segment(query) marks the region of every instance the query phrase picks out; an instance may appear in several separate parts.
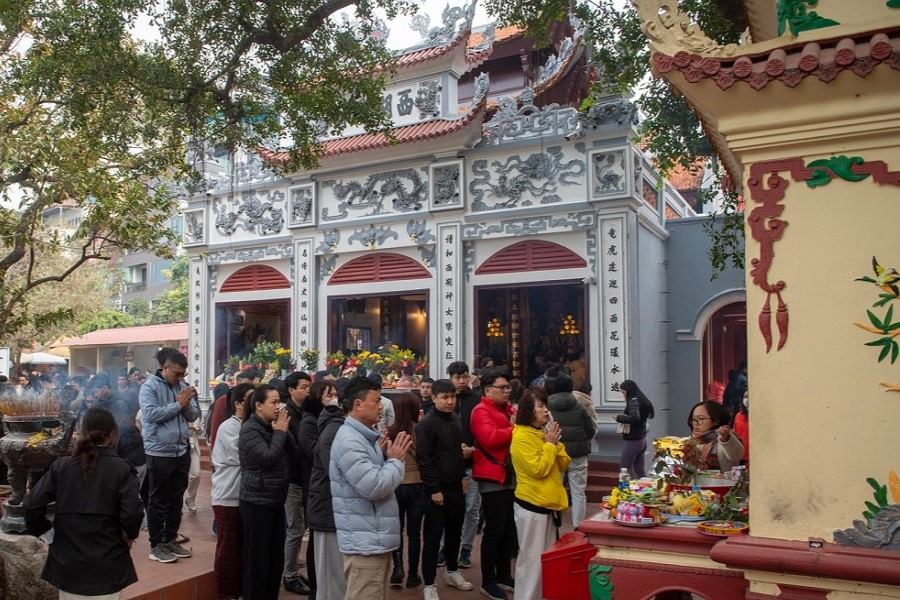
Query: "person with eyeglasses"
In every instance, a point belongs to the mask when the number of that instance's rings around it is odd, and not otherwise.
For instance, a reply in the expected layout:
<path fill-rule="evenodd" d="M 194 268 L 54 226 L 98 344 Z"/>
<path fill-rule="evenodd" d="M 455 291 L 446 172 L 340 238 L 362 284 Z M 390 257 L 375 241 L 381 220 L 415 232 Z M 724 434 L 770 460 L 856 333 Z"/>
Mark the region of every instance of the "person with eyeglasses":
<path fill-rule="evenodd" d="M 178 543 L 176 538 L 180 526 L 184 494 L 187 488 L 191 457 L 190 453 L 188 424 L 198 419 L 201 413 L 197 401 L 197 390 L 184 381 L 188 365 L 186 356 L 174 348 L 162 348 L 156 355 L 161 368 L 141 386 L 139 393 L 141 428 L 147 462 L 147 475 L 149 487 L 149 501 L 147 507 L 147 521 L 151 547 L 149 559 L 164 563 L 171 563 L 191 556 L 192 552 Z"/>
<path fill-rule="evenodd" d="M 740 439 L 730 429 L 731 416 L 727 408 L 713 401 L 705 401 L 693 406 L 687 423 L 691 430 L 691 439 L 684 447 L 684 460 L 698 466 L 702 470 L 719 470 L 726 472 L 739 464 L 745 450 Z"/>
<path fill-rule="evenodd" d="M 506 591 L 514 591 L 515 585 L 511 570 L 512 557 L 515 550 L 517 537 L 514 510 L 515 473 L 510 458 L 513 429 L 513 408 L 509 401 L 511 387 L 506 371 L 490 370 L 482 374 L 484 396 L 479 404 L 472 410 L 470 423 L 475 449 L 473 456 L 473 477 L 478 483 L 485 522 L 481 546 L 482 594 L 493 600 L 507 600 Z"/>

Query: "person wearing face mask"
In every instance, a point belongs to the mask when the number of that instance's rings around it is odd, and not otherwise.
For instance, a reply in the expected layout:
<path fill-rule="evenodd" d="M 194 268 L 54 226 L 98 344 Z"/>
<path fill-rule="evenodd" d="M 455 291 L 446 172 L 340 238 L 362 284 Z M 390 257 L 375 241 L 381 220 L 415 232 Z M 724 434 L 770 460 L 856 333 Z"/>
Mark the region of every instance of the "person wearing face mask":
<path fill-rule="evenodd" d="M 239 508 L 240 476 L 240 462 L 238 442 L 246 404 L 254 389 L 253 384 L 243 383 L 234 387 L 226 397 L 225 407 L 227 418 L 219 427 L 217 435 L 218 443 L 212 448 L 211 461 L 214 468 L 211 480 L 211 503 L 217 526 L 214 572 L 217 584 L 217 599 L 222 600 L 236 600 L 242 593 L 242 559 L 241 522 Z"/>
<path fill-rule="evenodd" d="M 323 407 L 317 422 L 317 441 L 313 459 L 309 485 L 306 518 L 312 534 L 312 544 L 315 548 L 314 565 L 317 585 L 316 600 L 343 600 L 346 592 L 346 580 L 343 568 L 343 558 L 338 547 L 331 493 L 329 471 L 331 448 L 336 434 L 345 420 L 345 413 L 334 386 L 324 386 L 322 396 Z M 341 384 L 349 383 L 346 379 Z"/>
<path fill-rule="evenodd" d="M 561 440 L 561 427 L 558 421 L 550 422 L 550 412 L 546 404 L 526 392 L 518 406 L 510 451 L 512 461 L 516 474 L 516 485 L 514 495 L 514 515 L 520 550 L 516 562 L 514 600 L 540 600 L 542 588 L 540 563 L 542 553 L 557 541 L 562 511 L 566 510 L 569 504 L 563 482 L 563 476 L 571 460 Z"/>
<path fill-rule="evenodd" d="M 684 447 L 684 462 L 696 465 L 702 470 L 718 470 L 726 472 L 738 465 L 744 454 L 744 448 L 740 439 L 731 430 L 729 426 L 731 415 L 726 407 L 711 401 L 705 401 L 693 406 L 687 423 L 691 430 L 691 439 Z"/>
<path fill-rule="evenodd" d="M 745 391 L 741 407 L 734 419 L 734 432 L 742 442 L 744 449 L 744 454 L 742 458 L 741 463 L 749 466 L 749 391 Z"/>
<path fill-rule="evenodd" d="M 307 571 L 309 578 L 304 577 L 299 559 L 303 535 L 306 527 L 305 514 L 313 450 L 315 446 L 317 435 L 315 424 L 322 405 L 319 399 L 310 394 L 313 387 L 311 378 L 306 372 L 293 372 L 285 378 L 284 383 L 289 399 L 286 410 L 291 417 L 291 425 L 289 431 L 293 438 L 296 452 L 291 461 L 290 468 L 290 481 L 285 508 L 288 523 L 284 552 L 284 562 L 283 585 L 286 591 L 308 596 L 315 588 L 314 570 L 310 568 L 313 564 L 312 543 L 307 543 Z"/>

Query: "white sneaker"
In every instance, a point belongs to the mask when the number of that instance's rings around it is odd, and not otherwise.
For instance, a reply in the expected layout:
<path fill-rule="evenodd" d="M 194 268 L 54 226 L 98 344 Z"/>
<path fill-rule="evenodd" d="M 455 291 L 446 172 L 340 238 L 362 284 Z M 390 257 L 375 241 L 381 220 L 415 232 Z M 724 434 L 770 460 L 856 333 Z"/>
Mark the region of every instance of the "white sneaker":
<path fill-rule="evenodd" d="M 431 585 L 429 586 L 425 586 L 423 596 L 424 600 L 440 600 L 437 589 L 435 585 Z"/>
<path fill-rule="evenodd" d="M 457 571 L 448 572 L 445 575 L 445 580 L 448 585 L 464 591 L 468 591 L 473 589 L 473 584 L 467 580 Z"/>
<path fill-rule="evenodd" d="M 193 501 L 189 499 L 185 499 L 185 504 L 189 511 L 193 514 L 197 513 L 197 508 L 194 502 L 195 501 Z"/>

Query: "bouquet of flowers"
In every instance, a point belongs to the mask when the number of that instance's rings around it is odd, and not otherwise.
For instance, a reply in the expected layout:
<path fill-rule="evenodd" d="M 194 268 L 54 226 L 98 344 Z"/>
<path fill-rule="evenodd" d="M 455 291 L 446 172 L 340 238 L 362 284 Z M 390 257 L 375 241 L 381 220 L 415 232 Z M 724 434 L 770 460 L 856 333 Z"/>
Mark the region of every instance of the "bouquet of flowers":
<path fill-rule="evenodd" d="M 313 348 L 309 348 L 301 352 L 300 357 L 304 364 L 306 371 L 311 373 L 317 371 L 320 354 L 320 350 Z"/>
<path fill-rule="evenodd" d="M 342 375 L 347 359 L 341 351 L 337 351 L 326 355 L 325 367 L 333 376 L 338 377 Z"/>
<path fill-rule="evenodd" d="M 280 347 L 275 350 L 275 362 L 280 370 L 285 371 L 290 370 L 292 365 L 292 352 L 290 348 L 282 348 Z"/>

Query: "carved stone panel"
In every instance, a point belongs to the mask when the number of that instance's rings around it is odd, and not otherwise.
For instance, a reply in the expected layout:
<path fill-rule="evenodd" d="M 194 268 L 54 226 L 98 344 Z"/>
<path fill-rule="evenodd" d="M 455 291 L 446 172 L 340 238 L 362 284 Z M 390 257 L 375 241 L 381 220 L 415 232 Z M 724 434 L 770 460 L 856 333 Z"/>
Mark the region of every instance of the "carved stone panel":
<path fill-rule="evenodd" d="M 411 168 L 371 174 L 364 179 L 354 179 L 347 181 L 334 181 L 322 182 L 320 222 L 323 223 L 393 214 L 413 212 L 422 210 L 427 202 L 428 186 L 419 170 Z"/>
<path fill-rule="evenodd" d="M 206 228 L 205 209 L 199 207 L 199 209 L 184 210 L 183 217 L 184 226 L 183 231 L 183 245 L 187 247 L 191 246 L 204 245 L 206 242 Z"/>
<path fill-rule="evenodd" d="M 624 149 L 606 149 L 590 152 L 590 195 L 592 200 L 620 197 L 627 194 L 628 186 L 628 169 L 626 163 L 626 154 Z"/>
<path fill-rule="evenodd" d="M 285 193 L 281 190 L 247 190 L 240 193 L 239 198 L 221 198 L 216 200 L 214 204 L 216 214 L 215 227 L 219 234 L 226 237 L 232 236 L 239 228 L 260 236 L 275 235 L 282 232 L 284 225 Z"/>
<path fill-rule="evenodd" d="M 316 193 L 315 184 L 311 183 L 290 187 L 288 193 L 289 198 L 288 215 L 288 228 L 290 229 L 315 226 L 316 204 Z"/>
<path fill-rule="evenodd" d="M 472 210 L 476 212 L 525 207 L 534 205 L 558 203 L 563 201 L 560 193 L 563 186 L 582 186 L 586 166 L 584 161 L 578 158 L 567 160 L 561 147 L 555 145 L 544 152 L 536 152 L 524 157 L 519 154 L 496 160 L 479 159 L 473 162 L 471 171 L 472 175 L 468 190 L 472 197 Z"/>
<path fill-rule="evenodd" d="M 432 210 L 450 210 L 464 207 L 463 178 L 463 160 L 454 160 L 453 161 L 438 163 L 430 165 L 430 197 Z"/>

